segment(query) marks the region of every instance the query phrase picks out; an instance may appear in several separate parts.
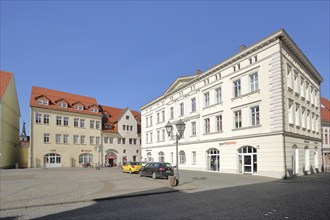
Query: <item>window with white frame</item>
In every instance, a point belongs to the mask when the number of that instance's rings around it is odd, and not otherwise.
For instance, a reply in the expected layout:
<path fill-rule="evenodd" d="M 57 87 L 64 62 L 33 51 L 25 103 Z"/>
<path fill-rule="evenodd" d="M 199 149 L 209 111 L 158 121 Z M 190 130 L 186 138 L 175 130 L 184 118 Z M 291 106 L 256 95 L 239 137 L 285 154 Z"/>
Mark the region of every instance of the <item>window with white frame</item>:
<path fill-rule="evenodd" d="M 251 108 L 251 122 L 252 126 L 255 126 L 260 124 L 260 119 L 259 110 L 259 106 L 254 106 L 252 107 Z"/>
<path fill-rule="evenodd" d="M 165 111 L 163 109 L 162 114 L 162 122 L 165 122 Z"/>
<path fill-rule="evenodd" d="M 295 70 L 294 73 L 294 89 L 295 93 L 299 94 L 300 89 L 299 86 L 300 85 L 299 80 L 299 76 L 297 72 Z"/>
<path fill-rule="evenodd" d="M 44 133 L 43 140 L 44 138 L 44 143 L 50 143 L 50 134 L 48 133 Z"/>
<path fill-rule="evenodd" d="M 170 107 L 170 119 L 174 119 L 174 108 L 172 107 Z"/>
<path fill-rule="evenodd" d="M 68 144 L 69 142 L 69 135 L 68 134 L 64 134 L 63 137 L 63 142 L 64 144 Z"/>
<path fill-rule="evenodd" d="M 179 153 L 179 163 L 181 164 L 185 164 L 186 162 L 186 156 L 184 151 L 182 149 Z"/>
<path fill-rule="evenodd" d="M 305 98 L 305 91 L 306 93 L 305 88 L 304 82 L 305 82 L 303 77 L 300 77 L 300 94 L 302 98 Z"/>
<path fill-rule="evenodd" d="M 208 107 L 210 105 L 209 92 L 205 92 L 207 93 L 204 93 L 204 107 Z"/>
<path fill-rule="evenodd" d="M 85 127 L 85 119 L 80 119 L 80 127 L 83 128 Z"/>
<path fill-rule="evenodd" d="M 294 107 L 293 102 L 292 100 L 288 100 L 288 122 L 291 124 L 295 123 L 294 122 Z"/>
<path fill-rule="evenodd" d="M 196 151 L 192 151 L 192 165 L 196 165 Z"/>
<path fill-rule="evenodd" d="M 157 142 L 161 141 L 160 140 L 160 131 L 158 129 L 157 134 Z"/>
<path fill-rule="evenodd" d="M 196 112 L 196 98 L 195 97 L 191 99 L 191 112 Z"/>
<path fill-rule="evenodd" d="M 314 131 L 316 130 L 316 126 L 315 117 L 315 113 L 312 113 L 311 121 L 312 125 L 311 130 Z"/>
<path fill-rule="evenodd" d="M 310 87 L 308 82 L 306 82 L 305 85 L 306 99 L 309 103 L 310 100 Z"/>
<path fill-rule="evenodd" d="M 36 113 L 35 116 L 35 123 L 40 124 L 41 123 L 41 119 L 42 115 L 41 113 Z"/>
<path fill-rule="evenodd" d="M 300 126 L 300 105 L 297 103 L 295 103 L 295 124 L 296 126 Z"/>
<path fill-rule="evenodd" d="M 306 128 L 306 110 L 303 106 L 301 109 L 301 126 L 302 128 Z"/>
<path fill-rule="evenodd" d="M 180 116 L 183 116 L 184 114 L 184 103 L 180 103 Z"/>
<path fill-rule="evenodd" d="M 218 115 L 217 117 L 216 115 L 216 130 L 217 132 L 222 131 L 222 115 Z"/>
<path fill-rule="evenodd" d="M 191 134 L 192 136 L 196 136 L 196 121 L 192 121 L 194 122 L 191 122 Z"/>
<path fill-rule="evenodd" d="M 149 120 L 150 118 L 150 126 L 154 125 L 153 124 L 153 116 L 150 116 Z"/>
<path fill-rule="evenodd" d="M 95 121 L 94 120 L 90 120 L 90 129 L 94 129 L 95 125 Z"/>
<path fill-rule="evenodd" d="M 257 55 L 254 56 L 250 58 L 249 59 L 249 63 L 251 64 L 257 62 Z"/>
<path fill-rule="evenodd" d="M 237 110 L 239 111 L 235 111 L 234 114 L 234 124 L 235 128 L 241 128 L 242 126 L 242 117 L 241 110 Z"/>
<path fill-rule="evenodd" d="M 241 94 L 241 83 L 240 79 L 238 80 L 237 80 L 233 82 L 234 92 L 234 97 L 239 97 Z"/>
<path fill-rule="evenodd" d="M 96 121 L 96 129 L 100 129 L 101 125 L 100 127 L 101 124 L 100 121 Z"/>
<path fill-rule="evenodd" d="M 304 148 L 305 158 L 304 171 L 309 171 L 310 169 L 310 165 L 309 160 L 310 162 L 309 157 L 309 149 L 307 146 Z"/>
<path fill-rule="evenodd" d="M 90 145 L 94 145 L 94 136 L 90 136 Z"/>
<path fill-rule="evenodd" d="M 62 116 L 56 116 L 56 125 L 61 125 L 62 123 Z"/>
<path fill-rule="evenodd" d="M 150 132 L 150 143 L 153 143 L 153 132 Z"/>
<path fill-rule="evenodd" d="M 78 127 L 79 125 L 79 118 L 74 118 L 74 127 Z"/>
<path fill-rule="evenodd" d="M 86 137 L 83 135 L 81 135 L 80 138 L 80 143 L 82 144 L 86 144 Z"/>
<path fill-rule="evenodd" d="M 162 141 L 165 141 L 165 129 L 162 129 Z"/>
<path fill-rule="evenodd" d="M 210 120 L 211 119 L 207 118 L 205 119 L 204 120 L 204 133 L 206 134 L 210 133 Z"/>
<path fill-rule="evenodd" d="M 258 73 L 254 73 L 249 76 L 250 82 L 250 92 L 253 92 L 258 90 L 259 89 L 258 86 L 259 82 L 258 84 Z"/>
<path fill-rule="evenodd" d="M 157 112 L 157 123 L 160 123 L 160 114 L 161 113 Z"/>
<path fill-rule="evenodd" d="M 68 126 L 69 124 L 69 117 L 63 117 L 63 122 L 64 126 Z"/>
<path fill-rule="evenodd" d="M 61 136 L 63 135 L 59 134 L 56 134 L 56 144 L 61 144 Z"/>
<path fill-rule="evenodd" d="M 74 144 L 78 144 L 79 136 L 78 135 L 74 135 L 73 137 L 74 141 Z"/>
<path fill-rule="evenodd" d="M 46 114 L 44 114 L 43 117 L 44 120 L 44 124 L 49 124 L 50 122 L 50 115 Z"/>
<path fill-rule="evenodd" d="M 293 89 L 293 75 L 292 68 L 288 63 L 287 66 L 287 86 L 292 89 Z"/>
<path fill-rule="evenodd" d="M 216 103 L 221 103 L 222 100 L 221 87 L 215 89 L 216 99 Z"/>
<path fill-rule="evenodd" d="M 310 110 L 307 110 L 307 129 L 310 130 L 311 128 L 311 114 Z"/>
<path fill-rule="evenodd" d="M 100 142 L 101 139 L 98 135 L 96 138 L 96 145 L 100 145 L 100 144 L 101 140 Z"/>

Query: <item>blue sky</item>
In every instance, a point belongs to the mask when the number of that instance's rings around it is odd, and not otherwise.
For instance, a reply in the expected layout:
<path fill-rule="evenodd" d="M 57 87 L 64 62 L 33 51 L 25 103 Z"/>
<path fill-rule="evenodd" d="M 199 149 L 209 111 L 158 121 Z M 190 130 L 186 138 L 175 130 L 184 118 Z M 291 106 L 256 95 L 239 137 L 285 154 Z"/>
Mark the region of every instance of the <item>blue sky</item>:
<path fill-rule="evenodd" d="M 0 69 L 14 73 L 21 113 L 21 121 L 26 121 L 29 134 L 29 102 L 32 86 L 38 86 L 96 98 L 99 104 L 136 110 L 161 95 L 177 77 L 194 74 L 196 68 L 204 71 L 237 53 L 241 44 L 251 45 L 283 27 L 323 77 L 324 81 L 321 88 L 321 95 L 329 99 L 329 1 L 104 1 L 9 1 L 1 0 L 1 8 Z"/>

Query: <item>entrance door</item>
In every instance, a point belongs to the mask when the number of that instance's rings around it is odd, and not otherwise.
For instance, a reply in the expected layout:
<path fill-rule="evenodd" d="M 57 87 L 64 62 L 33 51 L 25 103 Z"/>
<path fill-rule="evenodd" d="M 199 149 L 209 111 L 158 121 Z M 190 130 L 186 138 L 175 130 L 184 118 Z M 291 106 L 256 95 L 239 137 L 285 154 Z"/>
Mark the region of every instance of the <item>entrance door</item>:
<path fill-rule="evenodd" d="M 61 167 L 61 155 L 56 153 L 50 153 L 45 155 L 44 156 L 44 166 L 47 168 Z"/>
<path fill-rule="evenodd" d="M 253 147 L 249 146 L 245 146 L 238 149 L 238 172 L 241 173 L 245 173 L 249 174 L 256 173 L 257 171 L 257 149 Z"/>
<path fill-rule="evenodd" d="M 207 171 L 220 171 L 220 157 L 219 150 L 214 148 L 210 148 L 212 149 L 207 150 Z"/>

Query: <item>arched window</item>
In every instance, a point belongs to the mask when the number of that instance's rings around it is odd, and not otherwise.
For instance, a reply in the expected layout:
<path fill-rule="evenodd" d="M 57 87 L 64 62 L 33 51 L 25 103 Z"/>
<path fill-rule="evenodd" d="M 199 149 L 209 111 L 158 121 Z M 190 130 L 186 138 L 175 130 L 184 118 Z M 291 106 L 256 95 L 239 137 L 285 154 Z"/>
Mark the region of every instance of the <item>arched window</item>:
<path fill-rule="evenodd" d="M 305 159 L 304 167 L 304 171 L 308 171 L 310 170 L 310 166 L 309 153 L 309 148 L 307 145 L 304 149 Z"/>
<path fill-rule="evenodd" d="M 181 164 L 185 164 L 186 162 L 186 157 L 185 152 L 181 150 L 179 153 L 179 163 Z"/>
<path fill-rule="evenodd" d="M 210 171 L 220 171 L 220 153 L 218 149 L 214 148 L 209 148 L 211 149 L 208 149 L 206 153 L 207 153 L 207 170 Z"/>
<path fill-rule="evenodd" d="M 50 153 L 45 155 L 44 156 L 44 166 L 47 167 L 61 167 L 61 155 L 56 153 Z"/>
<path fill-rule="evenodd" d="M 93 155 L 89 153 L 82 153 L 84 154 L 80 154 L 79 157 L 79 163 L 92 163 L 93 161 Z"/>
<path fill-rule="evenodd" d="M 153 153 L 149 152 L 147 154 L 147 162 L 152 162 L 153 161 L 152 154 Z"/>
<path fill-rule="evenodd" d="M 165 162 L 165 159 L 164 152 L 160 151 L 158 154 L 159 158 L 159 162 Z"/>

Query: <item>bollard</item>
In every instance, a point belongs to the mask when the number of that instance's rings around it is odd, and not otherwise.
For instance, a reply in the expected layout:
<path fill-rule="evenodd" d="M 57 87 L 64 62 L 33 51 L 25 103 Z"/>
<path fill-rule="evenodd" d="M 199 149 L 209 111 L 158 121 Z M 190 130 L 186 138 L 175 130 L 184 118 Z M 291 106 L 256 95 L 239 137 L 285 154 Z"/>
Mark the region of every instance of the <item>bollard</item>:
<path fill-rule="evenodd" d="M 175 176 L 168 176 L 168 180 L 169 186 L 174 187 L 172 186 L 177 186 L 178 185 L 178 181 L 177 181 Z"/>

